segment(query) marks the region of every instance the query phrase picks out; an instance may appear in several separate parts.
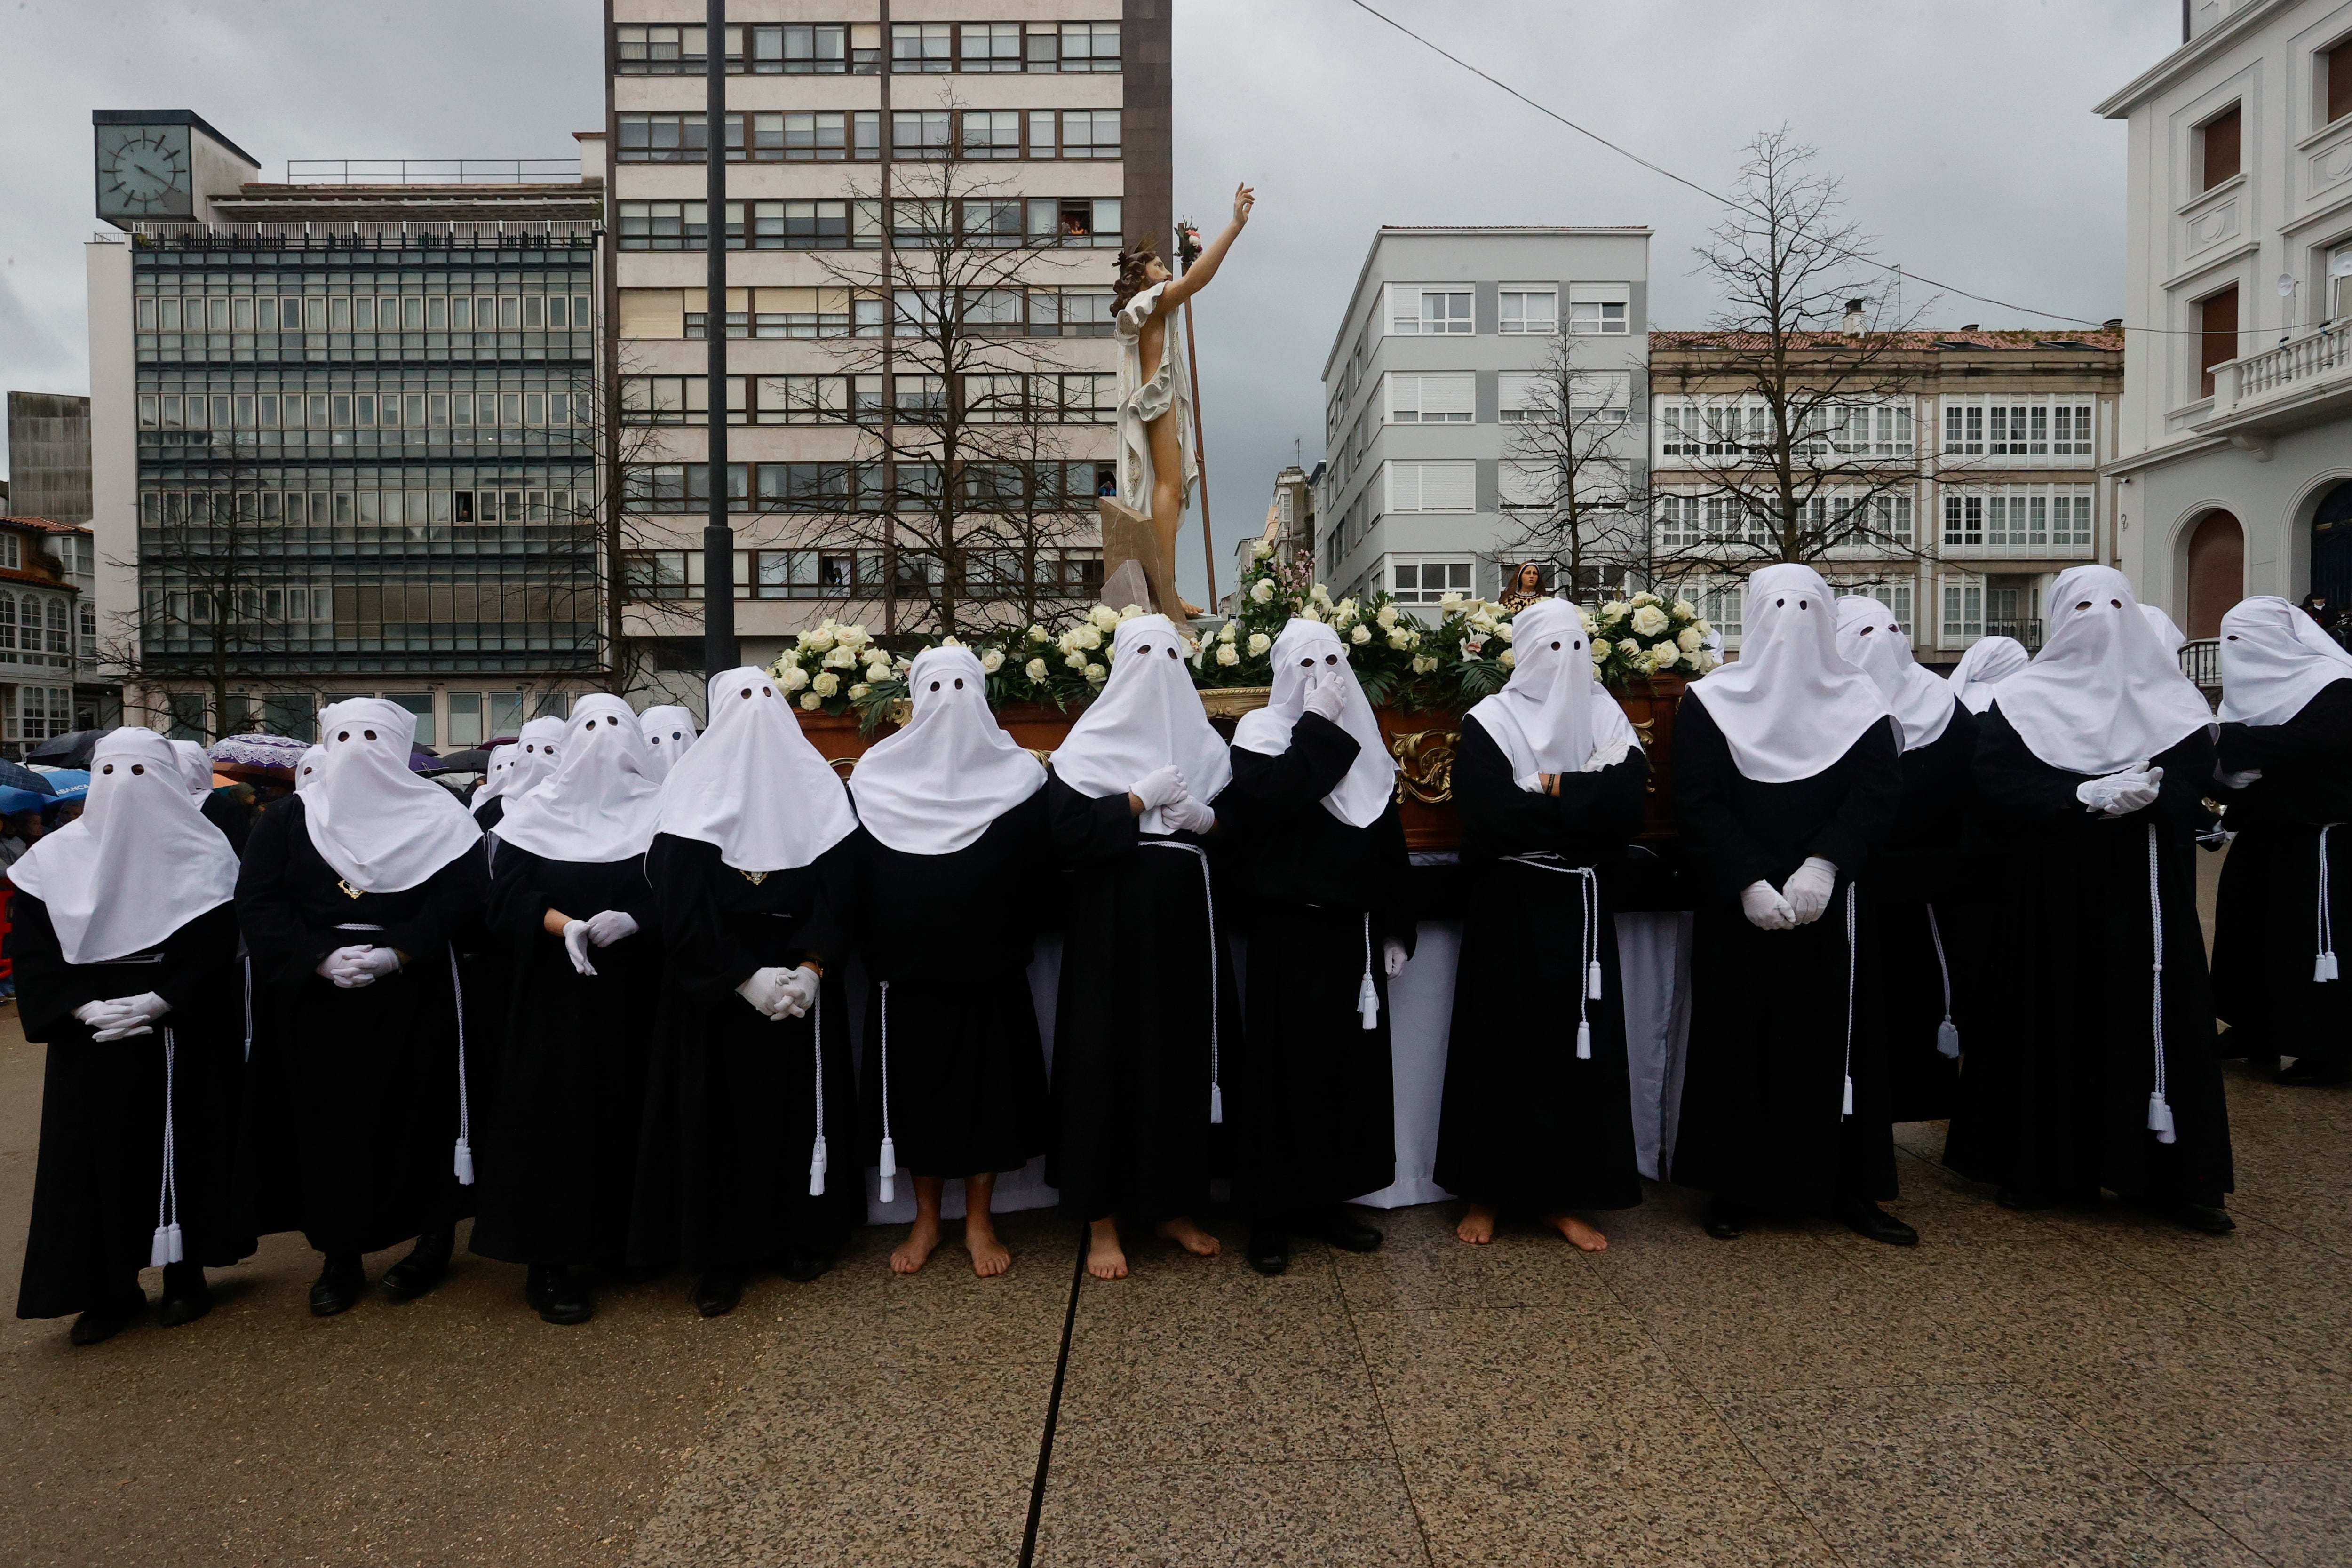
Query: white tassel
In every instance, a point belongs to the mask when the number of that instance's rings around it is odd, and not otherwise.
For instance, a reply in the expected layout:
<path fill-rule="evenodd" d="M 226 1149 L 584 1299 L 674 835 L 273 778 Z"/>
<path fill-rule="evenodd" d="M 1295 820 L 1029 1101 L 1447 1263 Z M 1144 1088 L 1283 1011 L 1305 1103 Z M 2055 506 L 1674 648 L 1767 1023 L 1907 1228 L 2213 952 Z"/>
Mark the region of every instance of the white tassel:
<path fill-rule="evenodd" d="M 175 1224 L 156 1226 L 152 1236 L 149 1266 L 159 1268 L 182 1260 L 180 1227 Z"/>
<path fill-rule="evenodd" d="M 1210 1121 L 1213 1125 L 1222 1124 L 1223 1121 L 1223 1110 L 1221 1087 L 1218 1083 L 1213 1082 L 1211 1089 L 1210 1103 Z"/>
<path fill-rule="evenodd" d="M 1853 1085 L 1850 1075 L 1844 1078 L 1842 1110 L 1842 1116 L 1850 1117 L 1853 1114 L 1854 1103 Z"/>
<path fill-rule="evenodd" d="M 895 1202 L 896 1180 L 898 1170 L 894 1139 L 885 1136 L 880 1146 L 879 1182 L 879 1200 L 886 1204 Z"/>
<path fill-rule="evenodd" d="M 1948 1016 L 1942 1021 L 1937 1030 L 1937 1046 L 1938 1053 L 1945 1058 L 1957 1059 L 1961 1055 L 1958 1032 L 1953 1020 Z"/>
<path fill-rule="evenodd" d="M 1379 1000 L 1373 978 L 1368 971 L 1360 980 L 1357 1008 L 1361 1017 L 1361 1027 L 1366 1030 L 1376 1029 L 1379 1012 Z"/>
<path fill-rule="evenodd" d="M 809 1196 L 821 1196 L 826 1192 L 825 1181 L 828 1161 L 826 1141 L 820 1133 L 814 1142 L 810 1168 L 810 1179 Z"/>
<path fill-rule="evenodd" d="M 1591 1057 L 1591 1037 L 1589 1022 L 1580 1021 L 1578 1026 L 1576 1057 L 1581 1060 L 1589 1060 Z"/>
<path fill-rule="evenodd" d="M 468 1141 L 461 1136 L 455 1143 L 453 1163 L 454 1173 L 458 1183 L 463 1185 L 472 1185 L 475 1182 L 475 1173 L 472 1152 Z"/>
<path fill-rule="evenodd" d="M 2163 1094 L 2159 1092 L 2152 1092 L 2149 1098 L 2147 1128 L 2156 1134 L 2158 1142 L 2168 1144 L 2177 1142 L 2173 1112 Z"/>
<path fill-rule="evenodd" d="M 1597 960 L 1587 964 L 1586 995 L 1590 999 L 1600 999 L 1602 995 L 1602 969 Z"/>
<path fill-rule="evenodd" d="M 2336 955 L 2332 951 L 2315 955 L 2313 977 L 2315 983 L 2333 982 L 2340 977 Z"/>

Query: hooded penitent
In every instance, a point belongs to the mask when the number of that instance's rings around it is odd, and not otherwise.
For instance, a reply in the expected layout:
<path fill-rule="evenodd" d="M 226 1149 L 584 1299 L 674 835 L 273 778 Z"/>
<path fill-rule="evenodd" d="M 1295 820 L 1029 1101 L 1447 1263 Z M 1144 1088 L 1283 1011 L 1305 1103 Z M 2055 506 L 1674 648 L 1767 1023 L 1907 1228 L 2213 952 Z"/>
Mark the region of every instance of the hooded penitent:
<path fill-rule="evenodd" d="M 499 747 L 493 754 L 485 784 L 471 804 L 478 809 L 489 799 L 519 796 L 535 786 L 553 771 L 566 721 L 548 715 L 526 721 L 514 743 Z"/>
<path fill-rule="evenodd" d="M 839 777 L 803 736 L 787 701 L 763 670 L 745 666 L 710 679 L 706 731 L 666 778 L 661 794 L 657 831 L 714 844 L 724 864 L 739 871 L 763 872 L 809 866 L 858 826 Z"/>
<path fill-rule="evenodd" d="M 85 965 L 120 958 L 155 945 L 196 917 L 232 900 L 238 870 L 238 860 L 222 834 L 204 818 L 186 784 L 185 764 L 173 743 L 144 728 L 118 728 L 97 742 L 91 756 L 91 780 L 82 816 L 38 840 L 8 870 L 16 888 L 46 904 L 66 963 Z"/>
<path fill-rule="evenodd" d="M 1513 618 L 1515 667 L 1503 690 L 1476 703 L 1469 712 L 1508 757 L 1515 780 L 1524 788 L 1535 788 L 1539 773 L 1577 773 L 1620 761 L 1636 738 L 1620 706 L 1594 677 L 1582 616 L 1573 605 L 1545 598 L 1529 605 Z"/>
<path fill-rule="evenodd" d="M 2168 654 L 2176 656 L 2188 640 L 2187 637 L 2167 613 L 2156 606 L 2143 604 L 2140 607 L 2141 613 L 2156 634 L 2159 644 Z"/>
<path fill-rule="evenodd" d="M 1177 769 L 1192 800 L 1211 803 L 1231 781 L 1231 762 L 1227 745 L 1211 725 L 1183 659 L 1183 648 L 1172 622 L 1157 614 L 1131 617 L 1119 625 L 1113 637 L 1111 669 L 1102 692 L 1088 705 L 1052 759 L 1055 776 L 1079 793 L 1097 799 L 1126 792 L 1138 781 L 1164 766 Z M 1153 835 L 1170 831 L 1161 811 L 1155 807 L 1140 818 L 1140 830 Z"/>
<path fill-rule="evenodd" d="M 294 788 L 297 794 L 304 793 L 316 779 L 319 767 L 323 762 L 326 751 L 324 745 L 313 744 L 304 751 L 295 770 Z"/>
<path fill-rule="evenodd" d="M 215 784 L 211 761 L 204 747 L 193 742 L 173 740 L 170 743 L 173 750 L 188 793 L 201 804 L 209 795 Z"/>
<path fill-rule="evenodd" d="M 2027 668 L 2003 681 L 1995 695 L 1994 710 L 2008 721 L 2035 756 L 2052 766 L 2078 773 L 2103 775 L 2149 761 L 2212 721 L 2213 713 L 2146 619 L 2123 573 L 2105 566 L 2081 566 L 2062 574 L 2048 590 L 2047 640 Z"/>
<path fill-rule="evenodd" d="M 661 705 L 647 709 L 640 717 L 640 727 L 648 746 L 655 755 L 660 773 L 665 774 L 694 742 L 698 735 L 697 726 L 689 710 L 681 706 Z"/>
<path fill-rule="evenodd" d="M 1871 677 L 1902 728 L 1902 750 L 1911 751 L 1934 743 L 1948 729 L 1958 701 L 1951 685 L 1917 665 L 1909 640 L 1891 609 L 1873 597 L 1853 596 L 1837 601 L 1837 642 L 1847 660 Z"/>
<path fill-rule="evenodd" d="M 913 710 L 908 725 L 865 753 L 851 777 L 851 792 L 861 824 L 883 845 L 907 854 L 941 856 L 977 842 L 993 821 L 1045 786 L 1045 767 L 1003 729 L 986 705 L 984 669 L 968 647 L 926 649 L 914 661 L 908 678 Z"/>
<path fill-rule="evenodd" d="M 2284 598 L 2265 595 L 2243 599 L 2222 616 L 2219 655 L 2224 691 L 2219 715 L 2222 721 L 2256 725 L 2278 725 L 2294 718 L 2326 686 L 2352 678 L 2352 656 L 2324 632 L 2311 616 Z"/>
<path fill-rule="evenodd" d="M 2031 656 L 2018 640 L 2001 635 L 1980 637 L 1965 650 L 1947 679 L 1959 703 L 1972 713 L 1982 714 L 1992 702 L 1998 684 L 2027 667 Z"/>
<path fill-rule="evenodd" d="M 368 893 L 393 893 L 418 886 L 479 841 L 480 828 L 456 795 L 409 770 L 415 715 L 382 699 L 361 698 L 332 704 L 320 714 L 323 756 L 301 793 L 309 836 L 320 855 L 351 887 Z"/>
<path fill-rule="evenodd" d="M 1825 583 L 1813 569 L 1794 563 L 1760 568 L 1748 580 L 1740 657 L 1692 684 L 1688 694 L 1700 701 L 1723 735 L 1739 773 L 1759 783 L 1789 783 L 1819 775 L 1839 761 L 1870 727 L 1889 716 L 1891 709 L 1876 683 L 1837 648 L 1836 614 Z"/>
<path fill-rule="evenodd" d="M 579 699 L 566 726 L 553 770 L 535 786 L 511 798 L 496 830 L 499 840 L 544 858 L 580 863 L 609 863 L 643 854 L 654 836 L 661 782 L 634 711 L 620 697 L 599 693 Z"/>
<path fill-rule="evenodd" d="M 1234 744 L 1264 755 L 1277 756 L 1288 752 L 1293 728 L 1304 714 L 1307 692 L 1328 680 L 1343 683 L 1339 726 L 1359 742 L 1359 751 L 1349 771 L 1322 802 L 1327 811 L 1355 827 L 1369 827 L 1383 815 L 1392 794 L 1396 767 L 1380 733 L 1376 716 L 1347 661 L 1346 646 L 1328 624 L 1294 616 L 1277 638 L 1272 649 L 1273 684 L 1268 707 L 1245 715 L 1236 727 Z"/>

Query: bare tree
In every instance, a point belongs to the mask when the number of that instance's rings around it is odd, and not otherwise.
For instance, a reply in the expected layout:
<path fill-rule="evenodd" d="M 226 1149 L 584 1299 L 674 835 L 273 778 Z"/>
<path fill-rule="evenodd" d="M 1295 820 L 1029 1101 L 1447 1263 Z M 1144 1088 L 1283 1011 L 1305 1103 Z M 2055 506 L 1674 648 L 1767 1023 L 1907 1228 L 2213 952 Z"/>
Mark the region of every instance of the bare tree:
<path fill-rule="evenodd" d="M 1517 525 L 1517 536 L 1496 552 L 1505 571 L 1531 559 L 1553 563 L 1572 597 L 1584 600 L 1612 581 L 1631 576 L 1646 584 L 1650 576 L 1648 509 L 1642 444 L 1632 412 L 1629 374 L 1591 369 L 1580 363 L 1580 340 L 1564 333 L 1550 339 L 1542 365 L 1530 376 L 1506 445 L 1503 507 Z"/>

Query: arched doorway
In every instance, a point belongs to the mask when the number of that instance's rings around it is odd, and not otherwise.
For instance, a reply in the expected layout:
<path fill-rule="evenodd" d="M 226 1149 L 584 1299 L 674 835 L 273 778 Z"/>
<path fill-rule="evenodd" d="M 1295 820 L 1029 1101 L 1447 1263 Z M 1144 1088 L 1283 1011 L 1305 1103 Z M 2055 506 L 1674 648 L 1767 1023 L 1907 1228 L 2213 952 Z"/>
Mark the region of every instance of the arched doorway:
<path fill-rule="evenodd" d="M 2207 512 L 2195 526 L 2188 544 L 2186 636 L 2194 640 L 2219 637 L 2221 615 L 2243 596 L 2244 535 L 2237 518 L 2225 510 Z"/>
<path fill-rule="evenodd" d="M 2322 500 L 2312 522 L 2310 593 L 2323 595 L 2334 605 L 2352 605 L 2352 479 L 2336 485 Z"/>

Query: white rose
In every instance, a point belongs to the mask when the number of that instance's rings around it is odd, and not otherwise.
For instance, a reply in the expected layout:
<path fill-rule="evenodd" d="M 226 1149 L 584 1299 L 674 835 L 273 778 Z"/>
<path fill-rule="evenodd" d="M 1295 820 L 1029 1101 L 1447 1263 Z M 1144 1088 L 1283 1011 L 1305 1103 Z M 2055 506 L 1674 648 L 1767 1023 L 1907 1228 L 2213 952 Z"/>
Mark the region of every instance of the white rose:
<path fill-rule="evenodd" d="M 782 667 L 777 677 L 779 687 L 787 694 L 798 691 L 809 684 L 809 677 L 807 671 L 797 664 L 789 664 Z"/>
<path fill-rule="evenodd" d="M 1231 643 L 1236 640 L 1239 629 L 1238 623 L 1232 620 L 1227 620 L 1217 634 L 1217 641 Z"/>
<path fill-rule="evenodd" d="M 854 649 L 863 647 L 871 641 L 871 636 L 862 625 L 852 625 L 837 630 L 837 640 L 844 646 Z"/>
<path fill-rule="evenodd" d="M 1428 674 L 1436 668 L 1438 661 L 1434 657 L 1416 655 L 1412 661 L 1412 668 L 1415 674 Z"/>
<path fill-rule="evenodd" d="M 1266 654 L 1272 646 L 1273 639 L 1267 633 L 1258 632 L 1251 635 L 1247 646 L 1249 654 L 1253 657 L 1261 657 Z"/>
<path fill-rule="evenodd" d="M 1346 597 L 1339 601 L 1335 607 L 1337 616 L 1342 619 L 1356 617 L 1360 613 L 1357 602 L 1351 597 Z"/>
<path fill-rule="evenodd" d="M 1482 607 L 1470 616 L 1469 623 L 1475 631 L 1484 634 L 1492 634 L 1496 627 L 1493 617 Z"/>
<path fill-rule="evenodd" d="M 1704 646 L 1704 639 L 1701 634 L 1694 628 L 1686 628 L 1675 637 L 1676 646 L 1685 652 L 1696 652 Z"/>
<path fill-rule="evenodd" d="M 1072 634 L 1073 646 L 1080 649 L 1090 651 L 1099 648 L 1103 642 L 1101 632 L 1092 624 L 1081 624 Z"/>
<path fill-rule="evenodd" d="M 1588 612 L 1580 610 L 1578 614 L 1583 627 L 1588 636 L 1597 632 L 1598 625 L 1593 616 Z"/>
<path fill-rule="evenodd" d="M 981 662 L 985 672 L 994 674 L 1001 670 L 1004 662 L 1004 656 L 1001 650 L 992 648 L 982 654 Z"/>
<path fill-rule="evenodd" d="M 835 646 L 836 638 L 832 629 L 828 626 L 822 626 L 800 636 L 799 646 L 803 648 L 822 653 L 830 650 Z"/>
<path fill-rule="evenodd" d="M 1024 671 L 1030 680 L 1035 683 L 1044 683 L 1048 678 L 1049 670 L 1045 660 L 1041 658 L 1033 658 L 1024 667 Z"/>
<path fill-rule="evenodd" d="M 1671 644 L 1662 643 L 1649 649 L 1646 658 L 1654 671 L 1671 668 L 1680 659 L 1680 651 Z"/>
<path fill-rule="evenodd" d="M 1129 604 L 1121 607 L 1118 613 L 1118 619 L 1121 623 L 1139 616 L 1146 613 L 1141 606 L 1133 604 Z"/>
<path fill-rule="evenodd" d="M 1409 649 L 1412 645 L 1412 634 L 1404 628 L 1393 627 L 1388 631 L 1386 639 L 1389 647 L 1397 650 Z"/>
<path fill-rule="evenodd" d="M 1254 559 L 1262 560 L 1268 558 L 1274 553 L 1275 546 L 1268 541 L 1262 539 L 1255 545 Z"/>
<path fill-rule="evenodd" d="M 1604 661 L 1612 652 L 1612 646 L 1609 641 L 1595 637 L 1591 644 L 1591 653 L 1595 661 Z"/>
<path fill-rule="evenodd" d="M 1309 594 L 1310 602 L 1317 605 L 1328 606 L 1332 603 L 1328 588 L 1324 584 L 1317 583 L 1311 586 Z"/>
<path fill-rule="evenodd" d="M 1601 621 L 1612 623 L 1623 619 L 1628 612 L 1628 606 L 1622 601 L 1609 601 L 1602 604 L 1600 613 Z"/>
<path fill-rule="evenodd" d="M 1688 602 L 1678 599 L 1671 605 L 1672 613 L 1675 617 L 1687 620 L 1694 619 L 1698 616 L 1696 607 Z"/>
<path fill-rule="evenodd" d="M 1353 628 L 1349 635 L 1351 642 L 1359 646 L 1370 643 L 1371 637 L 1371 627 L 1359 623 Z"/>
<path fill-rule="evenodd" d="M 820 671 L 812 683 L 813 693 L 822 698 L 831 698 L 838 692 L 841 683 L 839 676 L 831 670 Z"/>
<path fill-rule="evenodd" d="M 1073 649 L 1065 656 L 1063 662 L 1066 668 L 1076 670 L 1083 670 L 1088 662 L 1083 651 Z"/>
<path fill-rule="evenodd" d="M 1629 602 L 1635 606 L 1654 605 L 1664 603 L 1658 595 L 1646 591 L 1642 591 L 1633 595 Z"/>
<path fill-rule="evenodd" d="M 1322 612 L 1316 604 L 1309 602 L 1300 607 L 1299 614 L 1302 618 L 1320 623 L 1324 618 Z"/>
<path fill-rule="evenodd" d="M 837 646 L 823 657 L 820 666 L 828 669 L 846 668 L 855 666 L 857 661 L 854 651 L 846 647 Z"/>
<path fill-rule="evenodd" d="M 1507 642 L 1515 641 L 1515 623 L 1507 621 L 1497 624 L 1496 633 Z"/>
<path fill-rule="evenodd" d="M 846 695 L 852 700 L 860 700 L 870 694 L 871 687 L 868 683 L 859 682 L 849 686 Z"/>
<path fill-rule="evenodd" d="M 1668 629 L 1670 623 L 1665 614 L 1654 605 L 1645 605 L 1633 609 L 1631 618 L 1632 628 L 1638 636 L 1654 637 L 1661 634 Z"/>
<path fill-rule="evenodd" d="M 800 708 L 804 710 L 814 711 L 822 707 L 822 700 L 814 691 L 803 694 L 798 700 Z"/>
<path fill-rule="evenodd" d="M 1111 630 L 1116 628 L 1119 622 L 1118 612 L 1107 605 L 1098 604 L 1088 611 L 1087 617 L 1094 626 L 1103 630 Z"/>
<path fill-rule="evenodd" d="M 1272 579 L 1261 577 L 1250 589 L 1250 597 L 1255 603 L 1261 605 L 1269 604 L 1276 595 Z"/>
<path fill-rule="evenodd" d="M 1376 613 L 1375 619 L 1378 625 L 1384 630 L 1395 627 L 1399 617 L 1399 611 L 1393 605 L 1384 605 Z"/>
<path fill-rule="evenodd" d="M 1108 672 L 1105 666 L 1099 663 L 1087 663 L 1084 668 L 1084 676 L 1089 682 L 1099 683 L 1105 679 Z"/>
<path fill-rule="evenodd" d="M 1696 622 L 1693 628 L 1698 631 L 1701 635 L 1703 639 L 1707 636 L 1712 634 L 1715 629 L 1710 622 L 1704 617 Z"/>
<path fill-rule="evenodd" d="M 1515 649 L 1506 648 L 1498 658 L 1497 662 L 1499 666 L 1505 668 L 1512 668 L 1515 665 Z"/>
<path fill-rule="evenodd" d="M 1218 664 L 1224 667 L 1230 667 L 1239 664 L 1241 657 L 1234 644 L 1220 644 L 1215 657 Z M 1253 643 L 1265 640 L 1262 633 L 1253 637 Z"/>

